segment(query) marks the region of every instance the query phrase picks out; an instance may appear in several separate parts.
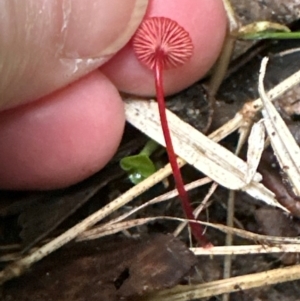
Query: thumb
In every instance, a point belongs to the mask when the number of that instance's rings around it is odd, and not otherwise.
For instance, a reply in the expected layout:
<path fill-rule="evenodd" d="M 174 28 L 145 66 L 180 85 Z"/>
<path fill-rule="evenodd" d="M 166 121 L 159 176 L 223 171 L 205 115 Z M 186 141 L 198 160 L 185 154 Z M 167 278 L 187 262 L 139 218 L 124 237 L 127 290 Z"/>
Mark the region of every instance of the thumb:
<path fill-rule="evenodd" d="M 0 26 L 1 30 L 0 37 L 0 109 L 5 109 L 34 100 L 52 92 L 72 82 L 98 67 L 106 61 L 123 46 L 131 37 L 142 19 L 148 4 L 148 0 L 128 0 L 124 1 L 114 0 L 70 0 L 66 1 L 56 0 L 49 1 L 35 0 L 0 0 Z"/>

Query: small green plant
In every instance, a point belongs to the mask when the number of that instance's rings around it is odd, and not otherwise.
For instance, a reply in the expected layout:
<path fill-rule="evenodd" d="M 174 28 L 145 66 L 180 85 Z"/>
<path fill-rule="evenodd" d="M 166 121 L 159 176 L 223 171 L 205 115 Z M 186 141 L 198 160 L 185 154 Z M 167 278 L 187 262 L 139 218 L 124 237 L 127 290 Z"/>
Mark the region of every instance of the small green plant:
<path fill-rule="evenodd" d="M 244 26 L 238 30 L 237 35 L 236 33 L 237 38 L 242 39 L 250 40 L 271 39 L 300 39 L 300 32 L 291 32 L 287 26 L 277 23 L 270 22 L 266 21 L 261 21 L 259 22 L 251 23 L 251 24 Z"/>
<path fill-rule="evenodd" d="M 134 185 L 139 183 L 151 175 L 156 172 L 156 167 L 150 157 L 153 153 L 159 146 L 155 141 L 149 140 L 139 154 L 122 158 L 120 161 L 120 165 L 122 169 L 126 171 L 130 180 Z"/>

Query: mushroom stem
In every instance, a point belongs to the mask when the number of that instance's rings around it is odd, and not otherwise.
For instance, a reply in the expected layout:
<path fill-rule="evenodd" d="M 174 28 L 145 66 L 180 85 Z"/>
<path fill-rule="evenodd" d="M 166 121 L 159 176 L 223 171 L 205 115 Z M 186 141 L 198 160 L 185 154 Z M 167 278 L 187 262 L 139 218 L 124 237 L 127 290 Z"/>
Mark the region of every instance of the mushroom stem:
<path fill-rule="evenodd" d="M 154 68 L 154 74 L 157 99 L 162 128 L 163 133 L 166 145 L 167 152 L 170 164 L 172 169 L 175 182 L 181 202 L 184 211 L 186 216 L 190 221 L 195 219 L 187 191 L 186 191 L 180 170 L 177 161 L 176 154 L 175 154 L 171 137 L 168 123 L 166 114 L 166 110 L 164 94 L 163 83 L 163 72 L 164 52 L 158 49 L 156 52 L 156 58 Z M 206 246 L 210 245 L 210 243 L 204 235 L 202 226 L 197 223 L 189 222 L 191 229 L 193 235 L 197 241 L 201 243 L 201 245 Z"/>
<path fill-rule="evenodd" d="M 195 219 L 189 198 L 185 188 L 174 150 L 167 120 L 163 84 L 163 70 L 170 68 L 176 68 L 183 65 L 193 54 L 193 43 L 188 32 L 175 21 L 164 17 L 153 17 L 145 20 L 137 31 L 133 39 L 133 47 L 136 55 L 140 62 L 147 66 L 150 69 L 154 71 L 155 85 L 161 123 L 167 151 L 174 176 L 175 182 L 185 215 L 190 221 L 189 223 L 194 237 L 204 246 L 209 246 L 211 245 L 203 234 L 202 225 L 191 221 Z"/>

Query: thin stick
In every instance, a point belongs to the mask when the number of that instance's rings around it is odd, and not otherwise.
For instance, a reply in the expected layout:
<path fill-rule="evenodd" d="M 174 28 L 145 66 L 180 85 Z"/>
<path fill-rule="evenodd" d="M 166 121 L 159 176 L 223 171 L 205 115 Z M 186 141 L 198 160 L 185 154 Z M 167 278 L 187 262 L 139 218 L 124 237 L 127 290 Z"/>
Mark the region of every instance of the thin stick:
<path fill-rule="evenodd" d="M 85 237 L 88 236 L 95 231 L 105 231 L 105 227 L 106 228 L 111 225 L 118 223 L 126 219 L 132 215 L 145 208 L 151 205 L 166 201 L 177 196 L 178 196 L 178 191 L 179 190 L 175 189 L 173 190 L 168 192 L 152 199 L 152 200 L 148 201 L 137 207 L 106 223 L 97 227 L 93 227 L 93 228 L 89 230 L 89 229 L 84 232 L 77 237 L 77 240 L 81 240 Z M 188 191 L 204 185 L 210 183 L 212 180 L 206 177 L 205 178 L 199 179 L 195 181 L 185 185 L 185 189 Z M 187 222 L 185 222 L 186 226 Z"/>
<path fill-rule="evenodd" d="M 146 301 L 186 301 L 208 297 L 210 297 L 226 293 L 241 291 L 262 286 L 266 286 L 279 283 L 296 280 L 300 279 L 300 265 L 296 265 L 294 266 L 257 273 L 225 279 L 197 285 L 183 286 L 179 286 L 159 292 L 159 293 L 149 295 L 148 297 L 142 298 L 139 300 Z"/>
<path fill-rule="evenodd" d="M 263 245 L 257 245 L 225 246 L 215 246 L 211 248 L 207 249 L 203 248 L 189 248 L 193 253 L 198 256 L 207 255 L 211 256 L 222 255 L 220 256 L 229 255 L 239 255 L 260 254 L 283 253 L 300 253 L 300 244 L 281 244 L 277 246 Z"/>
<path fill-rule="evenodd" d="M 100 227 L 104 227 L 107 225 L 113 224 L 121 221 L 126 219 L 130 216 L 147 207 L 154 204 L 169 200 L 174 197 L 178 196 L 178 190 L 174 189 L 156 197 L 129 211 L 116 218 L 111 220 L 105 224 L 100 226 Z M 210 178 L 206 177 L 194 181 L 185 185 L 186 192 L 191 190 L 207 184 L 213 181 Z M 195 212 L 195 216 L 197 217 L 197 215 Z"/>
<path fill-rule="evenodd" d="M 62 234 L 40 248 L 36 250 L 36 251 L 6 267 L 3 271 L 0 272 L 0 285 L 7 281 L 24 273 L 26 269 L 36 262 L 58 249 L 72 240 L 87 229 L 94 225 L 99 221 L 130 201 L 136 196 L 142 193 L 152 186 L 171 174 L 171 169 L 168 163 L 168 165 L 140 183 L 132 188 L 116 199 L 82 221 Z M 183 161 L 179 160 L 179 164 L 182 165 Z"/>
<path fill-rule="evenodd" d="M 208 192 L 203 200 L 200 205 L 195 208 L 193 212 L 195 218 L 199 218 L 198 217 L 202 210 L 208 206 L 210 198 L 215 191 L 218 186 L 219 185 L 215 182 L 213 182 Z M 177 237 L 185 227 L 187 224 L 187 222 L 184 222 L 180 224 L 173 233 L 174 236 Z"/>
<path fill-rule="evenodd" d="M 227 219 L 226 224 L 229 228 L 234 226 L 234 221 L 235 195 L 235 191 L 231 190 L 229 192 L 227 211 Z M 231 254 L 229 254 L 224 257 L 223 278 L 225 279 L 230 278 L 231 274 L 232 258 Z M 226 236 L 225 242 L 226 246 L 231 246 L 233 243 L 233 237 L 232 233 L 227 233 Z M 228 301 L 230 297 L 229 298 L 229 294 L 224 294 L 222 297 L 222 301 Z"/>

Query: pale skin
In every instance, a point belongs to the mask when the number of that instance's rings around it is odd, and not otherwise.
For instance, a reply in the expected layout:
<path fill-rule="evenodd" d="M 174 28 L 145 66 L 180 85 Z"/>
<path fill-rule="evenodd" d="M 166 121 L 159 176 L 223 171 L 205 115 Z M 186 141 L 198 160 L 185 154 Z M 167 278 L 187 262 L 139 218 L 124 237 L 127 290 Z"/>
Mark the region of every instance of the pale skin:
<path fill-rule="evenodd" d="M 53 0 L 49 1 L 35 0 L 0 0 L 0 25 L 2 29 L 0 36 L 0 71 L 0 188 L 11 189 L 49 189 L 65 187 L 84 179 L 102 168 L 108 162 L 115 152 L 122 136 L 125 121 L 122 101 L 117 89 L 142 95 L 152 95 L 152 75 L 136 62 L 130 50 L 127 56 L 120 49 L 131 37 L 144 16 L 148 4 L 148 0 L 126 0 L 126 5 L 122 6 L 125 1 L 113 0 L 75 0 L 69 1 Z M 214 62 L 220 51 L 225 32 L 226 18 L 221 0 L 209 0 L 197 1 L 197 7 L 201 6 L 203 13 L 198 24 L 188 22 L 190 16 L 179 13 L 187 6 L 194 12 L 196 0 L 175 1 L 180 5 L 167 7 L 160 3 L 169 1 L 151 0 L 147 14 L 157 11 L 174 19 L 179 16 L 180 20 L 198 41 L 196 34 L 202 26 L 201 41 L 195 48 L 202 54 L 196 57 L 182 70 L 177 73 L 181 75 L 172 80 L 175 73 L 166 74 L 167 92 L 171 94 L 186 87 L 204 75 Z M 141 89 L 128 85 L 128 78 L 133 78 L 135 73 L 141 78 Z M 122 56 L 122 67 L 116 68 L 113 60 L 117 61 Z M 114 84 L 102 74 L 102 69 L 113 80 Z M 102 65 L 111 57 L 114 57 L 103 69 Z"/>

